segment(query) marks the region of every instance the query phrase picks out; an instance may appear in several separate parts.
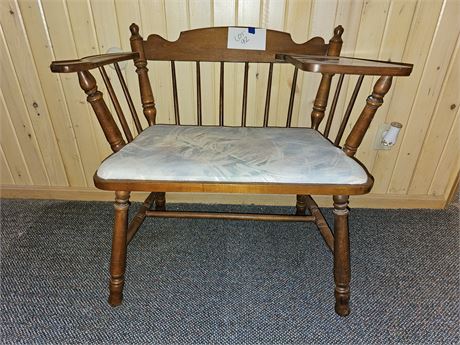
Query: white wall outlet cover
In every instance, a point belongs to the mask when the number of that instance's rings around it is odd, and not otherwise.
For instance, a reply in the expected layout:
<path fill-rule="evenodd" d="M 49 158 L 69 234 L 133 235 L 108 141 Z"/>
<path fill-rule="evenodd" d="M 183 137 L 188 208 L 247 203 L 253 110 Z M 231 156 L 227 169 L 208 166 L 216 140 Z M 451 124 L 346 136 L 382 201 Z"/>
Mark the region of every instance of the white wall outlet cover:
<path fill-rule="evenodd" d="M 396 122 L 392 122 L 390 125 L 389 129 L 383 133 L 382 142 L 384 145 L 389 146 L 394 146 L 397 140 L 398 135 L 400 130 L 402 127 L 401 123 Z"/>
<path fill-rule="evenodd" d="M 386 123 L 381 123 L 383 124 L 380 124 L 377 130 L 374 140 L 374 149 L 377 150 L 390 150 L 391 148 L 391 146 L 387 146 L 382 144 L 382 138 L 384 134 L 384 132 L 386 132 L 389 130 L 390 126 L 390 125 Z"/>

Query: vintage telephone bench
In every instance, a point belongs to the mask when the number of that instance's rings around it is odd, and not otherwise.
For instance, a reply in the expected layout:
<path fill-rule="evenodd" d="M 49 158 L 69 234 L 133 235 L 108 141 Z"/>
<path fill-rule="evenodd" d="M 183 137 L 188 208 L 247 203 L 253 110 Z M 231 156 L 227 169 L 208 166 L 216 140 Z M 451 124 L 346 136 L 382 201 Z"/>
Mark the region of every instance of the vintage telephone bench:
<path fill-rule="evenodd" d="M 391 85 L 393 76 L 409 76 L 413 65 L 340 57 L 343 28 L 338 26 L 328 44 L 318 36 L 302 44 L 295 44 L 288 33 L 266 30 L 265 50 L 227 49 L 228 27 L 205 28 L 182 32 L 177 42 L 170 42 L 157 35 L 150 35 L 145 41 L 139 34 L 138 25 L 131 24 L 131 52 L 99 55 L 76 60 L 52 62 L 51 71 L 59 73 L 77 72 L 80 83 L 114 153 L 102 162 L 94 177 L 96 188 L 115 192 L 115 214 L 110 271 L 110 305 L 116 306 L 122 303 L 127 247 L 146 217 L 209 218 L 276 221 L 311 222 L 316 224 L 334 258 L 335 310 L 341 316 L 349 315 L 350 281 L 350 261 L 348 219 L 348 196 L 368 193 L 373 185 L 373 178 L 362 165 L 353 158 L 375 114 Z M 296 212 L 292 215 L 166 211 L 164 192 L 286 194 L 297 194 Z M 170 61 L 175 124 L 157 124 L 155 103 L 147 69 L 147 60 Z M 295 65 L 285 127 L 269 127 L 269 111 L 274 63 Z M 323 74 L 311 113 L 311 128 L 291 128 L 292 116 L 298 70 Z M 241 109 L 241 127 L 224 126 L 224 63 L 244 63 L 243 95 Z M 196 125 L 181 126 L 177 86 L 175 61 L 194 61 L 196 65 Z M 202 125 L 202 101 L 200 61 L 220 63 L 219 109 L 218 124 L 212 126 Z M 247 114 L 249 66 L 258 63 L 269 64 L 263 124 L 259 127 L 247 127 L 247 118 L 255 114 Z M 149 126 L 143 130 L 118 63 L 126 60 L 132 60 L 137 69 L 143 110 Z M 343 148 L 339 146 L 363 79 L 367 75 L 379 77 L 359 117 L 345 141 Z M 333 141 L 328 140 L 342 84 L 346 74 L 359 75 L 358 80 Z M 113 63 L 133 119 L 135 135 L 128 124 L 104 66 Z M 334 226 L 331 230 L 313 199 L 311 195 L 333 195 Z M 120 131 L 90 71 L 96 68 L 100 71 L 121 126 Z M 129 198 L 132 191 L 146 191 L 151 192 L 132 220 L 128 221 Z M 323 133 L 317 131 L 326 111 L 332 79 L 336 74 L 338 80 Z"/>

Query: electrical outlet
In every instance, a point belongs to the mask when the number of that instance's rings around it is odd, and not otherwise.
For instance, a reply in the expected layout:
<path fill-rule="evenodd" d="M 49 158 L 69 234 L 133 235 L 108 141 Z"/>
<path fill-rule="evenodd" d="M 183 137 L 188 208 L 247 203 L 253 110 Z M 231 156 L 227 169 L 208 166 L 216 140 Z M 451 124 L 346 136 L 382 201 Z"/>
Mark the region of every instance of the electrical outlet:
<path fill-rule="evenodd" d="M 381 123 L 383 124 L 380 124 L 375 137 L 374 142 L 374 149 L 377 150 L 390 150 L 391 148 L 391 146 L 384 145 L 382 142 L 382 139 L 384 135 L 384 132 L 388 131 L 390 127 L 390 124 L 385 123 Z"/>

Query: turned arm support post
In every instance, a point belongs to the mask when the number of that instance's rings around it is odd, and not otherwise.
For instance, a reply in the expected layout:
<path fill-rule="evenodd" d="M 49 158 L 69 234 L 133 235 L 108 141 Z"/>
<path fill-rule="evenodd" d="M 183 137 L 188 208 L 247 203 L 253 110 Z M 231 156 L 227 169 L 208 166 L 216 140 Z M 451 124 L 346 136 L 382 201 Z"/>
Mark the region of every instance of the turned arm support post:
<path fill-rule="evenodd" d="M 125 144 L 125 142 L 103 98 L 102 92 L 98 91 L 96 81 L 93 75 L 89 71 L 85 70 L 86 71 L 79 71 L 78 76 L 79 82 L 81 87 L 87 95 L 87 100 L 91 105 L 103 130 L 104 134 L 112 149 L 115 152 L 119 151 Z"/>
<path fill-rule="evenodd" d="M 144 116 L 146 117 L 149 126 L 154 125 L 156 121 L 156 115 L 157 111 L 155 106 L 155 102 L 148 75 L 147 61 L 145 57 L 143 42 L 143 38 L 139 34 L 139 27 L 133 23 L 130 27 L 131 34 L 130 41 L 131 47 L 133 52 L 136 52 L 140 55 L 136 58 L 134 58 L 134 63 L 136 67 L 136 72 L 138 75 L 142 103 Z"/>
<path fill-rule="evenodd" d="M 311 127 L 317 130 L 321 122 L 324 117 L 329 95 L 332 78 L 334 74 L 322 74 L 322 77 L 318 91 L 313 105 L 313 109 L 311 115 Z"/>
<path fill-rule="evenodd" d="M 383 98 L 390 88 L 392 83 L 392 76 L 381 76 L 374 86 L 372 94 L 366 99 L 366 104 L 353 128 L 347 138 L 343 150 L 349 157 L 354 156 L 363 139 L 366 132 L 377 110 L 383 103 Z"/>
<path fill-rule="evenodd" d="M 322 78 L 320 84 L 314 103 L 313 108 L 311 115 L 311 127 L 317 130 L 324 116 L 327 105 L 333 74 L 322 74 Z M 339 25 L 334 30 L 334 34 L 333 38 L 329 42 L 329 46 L 327 56 L 339 56 L 343 42 L 342 39 L 342 35 L 344 31 L 343 27 Z"/>

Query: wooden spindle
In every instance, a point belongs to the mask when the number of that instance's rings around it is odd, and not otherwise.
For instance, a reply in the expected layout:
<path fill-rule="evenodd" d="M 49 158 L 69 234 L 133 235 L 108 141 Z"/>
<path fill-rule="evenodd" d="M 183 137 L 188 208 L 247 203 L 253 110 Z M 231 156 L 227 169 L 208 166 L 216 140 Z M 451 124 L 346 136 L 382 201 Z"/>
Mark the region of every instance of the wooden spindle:
<path fill-rule="evenodd" d="M 372 94 L 366 99 L 366 104 L 353 128 L 352 129 L 346 140 L 343 150 L 348 156 L 354 156 L 358 148 L 361 143 L 368 128 L 377 110 L 383 103 L 383 98 L 390 88 L 392 83 L 392 76 L 381 76 L 374 86 Z"/>
<path fill-rule="evenodd" d="M 123 91 L 129 108 L 136 128 L 138 134 L 142 132 L 142 127 L 131 97 L 119 65 L 116 61 L 114 64 L 115 69 L 121 85 Z"/>
<path fill-rule="evenodd" d="M 246 127 L 247 104 L 248 84 L 248 79 L 249 63 L 245 61 L 244 74 L 243 92 L 242 111 L 242 120 L 241 125 L 242 127 Z"/>
<path fill-rule="evenodd" d="M 99 70 L 102 76 L 104 82 L 107 88 L 108 92 L 113 104 L 127 141 L 130 142 L 133 140 L 133 137 L 128 124 L 122 110 L 109 78 L 105 70 L 104 66 L 99 66 Z"/>
<path fill-rule="evenodd" d="M 323 74 L 315 99 L 313 106 L 313 109 L 311 113 L 311 127 L 318 130 L 320 124 L 324 116 L 328 100 L 331 83 L 333 75 L 331 74 Z"/>
<path fill-rule="evenodd" d="M 333 119 L 340 94 L 341 88 L 343 83 L 344 75 L 345 74 L 341 74 L 338 81 L 331 107 L 326 124 L 324 134 L 325 137 L 328 137 Z"/>
<path fill-rule="evenodd" d="M 87 95 L 87 100 L 91 105 L 97 117 L 106 138 L 114 152 L 118 151 L 126 144 L 103 98 L 102 93 L 98 91 L 96 81 L 93 75 L 88 70 L 78 72 L 78 78 L 81 87 Z"/>
<path fill-rule="evenodd" d="M 202 125 L 202 112 L 201 93 L 201 79 L 200 62 L 196 60 L 196 78 L 197 98 L 197 125 L 200 126 Z"/>
<path fill-rule="evenodd" d="M 219 126 L 223 126 L 224 122 L 224 62 L 220 62 L 220 80 L 219 99 Z"/>
<path fill-rule="evenodd" d="M 175 65 L 175 61 L 171 61 L 171 73 L 172 77 L 173 95 L 174 110 L 175 118 L 175 123 L 176 125 L 180 125 L 180 119 L 179 108 L 178 99 L 177 82 Z"/>
<path fill-rule="evenodd" d="M 296 67 L 294 70 L 293 78 L 292 81 L 290 97 L 288 109 L 287 119 L 286 123 L 286 127 L 291 127 L 292 117 L 293 108 L 295 95 L 297 79 L 298 72 L 298 68 Z"/>
<path fill-rule="evenodd" d="M 265 104 L 264 113 L 264 120 L 263 127 L 267 127 L 268 126 L 269 114 L 270 103 L 271 93 L 272 80 L 273 72 L 273 64 L 272 61 L 269 65 L 269 71 L 267 83 L 267 87 Z"/>
<path fill-rule="evenodd" d="M 154 125 L 156 121 L 156 113 L 157 113 L 154 99 L 149 79 L 147 65 L 147 61 L 146 61 L 142 37 L 139 34 L 139 27 L 133 23 L 130 27 L 131 34 L 130 41 L 132 51 L 138 53 L 140 57 L 133 59 L 136 67 L 136 72 L 138 75 L 140 90 L 141 97 L 144 115 L 148 122 L 149 126 Z"/>
<path fill-rule="evenodd" d="M 334 29 L 334 36 L 330 39 L 329 43 L 329 47 L 327 53 L 328 56 L 339 56 L 343 43 L 342 36 L 344 31 L 343 27 L 340 25 Z"/>
<path fill-rule="evenodd" d="M 284 214 L 272 214 L 250 213 L 219 212 L 210 212 L 188 211 L 167 211 L 147 210 L 145 214 L 147 217 L 168 218 L 181 218 L 204 219 L 215 219 L 238 220 L 249 220 L 291 222 L 314 222 L 316 217 L 309 215 L 303 215 L 295 216 Z"/>
<path fill-rule="evenodd" d="M 350 116 L 360 89 L 364 76 L 365 75 L 360 75 L 358 79 L 351 97 L 345 113 L 338 131 L 334 144 L 337 146 L 339 145 Z"/>

